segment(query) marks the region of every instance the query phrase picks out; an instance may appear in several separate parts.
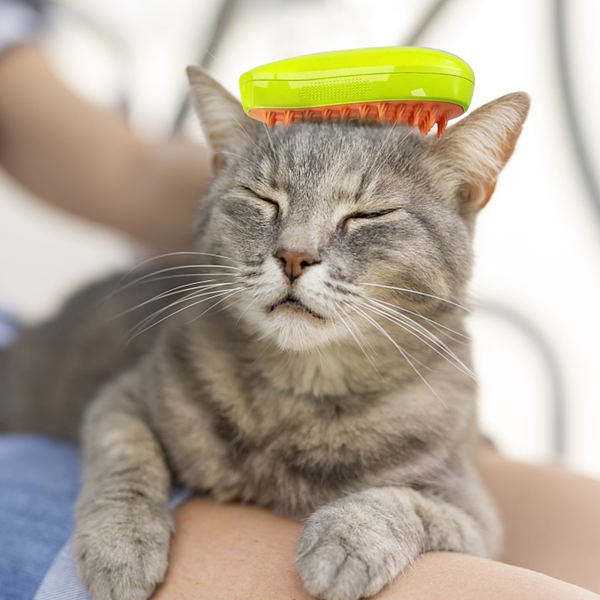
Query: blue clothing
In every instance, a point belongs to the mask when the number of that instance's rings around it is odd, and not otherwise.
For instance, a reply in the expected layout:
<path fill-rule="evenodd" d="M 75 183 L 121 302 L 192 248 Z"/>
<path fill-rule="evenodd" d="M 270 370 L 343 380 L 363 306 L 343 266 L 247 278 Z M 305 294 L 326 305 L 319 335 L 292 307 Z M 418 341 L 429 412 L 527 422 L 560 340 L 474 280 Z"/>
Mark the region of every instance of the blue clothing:
<path fill-rule="evenodd" d="M 69 443 L 40 436 L 11 434 L 0 436 L 0 599 L 8 600 L 91 600 L 87 592 L 77 579 L 74 559 L 71 549 L 75 506 L 80 484 L 80 456 L 77 447 Z M 173 508 L 191 494 L 185 490 L 175 490 L 170 497 Z"/>
<path fill-rule="evenodd" d="M 0 595 L 3 600 L 31 600 L 45 575 L 73 530 L 73 513 L 79 488 L 80 456 L 74 446 L 65 442 L 27 435 L 2 435 L 0 439 Z"/>
<path fill-rule="evenodd" d="M 31 0 L 0 0 L 0 55 L 9 50 L 13 47 L 31 41 L 39 32 L 42 25 L 42 19 L 39 12 L 42 2 Z"/>
<path fill-rule="evenodd" d="M 15 340 L 20 330 L 20 327 L 16 320 L 9 314 L 5 312 L 4 313 L 0 307 L 0 350 L 9 345 Z"/>

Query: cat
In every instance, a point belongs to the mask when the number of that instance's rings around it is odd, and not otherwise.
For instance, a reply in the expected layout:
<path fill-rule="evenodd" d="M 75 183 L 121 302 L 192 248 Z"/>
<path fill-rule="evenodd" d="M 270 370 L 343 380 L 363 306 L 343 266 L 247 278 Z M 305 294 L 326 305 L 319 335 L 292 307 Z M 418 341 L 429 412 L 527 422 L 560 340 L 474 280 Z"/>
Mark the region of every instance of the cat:
<path fill-rule="evenodd" d="M 196 246 L 189 265 L 167 266 L 123 281 L 99 314 L 85 312 L 115 281 L 97 286 L 71 302 L 55 322 L 33 330 L 0 358 L 1 397 L 19 397 L 21 409 L 3 408 L 0 417 L 3 429 L 31 429 L 74 437 L 85 405 L 94 397 L 83 419 L 84 482 L 78 505 L 74 549 L 79 575 L 94 600 L 146 600 L 164 577 L 173 524 L 168 497 L 172 481 L 224 501 L 251 502 L 303 523 L 295 564 L 310 595 L 326 600 L 354 600 L 376 594 L 425 551 L 458 551 L 491 558 L 498 554 L 501 533 L 497 515 L 474 465 L 480 439 L 476 413 L 476 384 L 464 322 L 476 215 L 492 195 L 498 174 L 512 154 L 530 105 L 526 93 L 512 93 L 474 110 L 437 139 L 401 125 L 305 122 L 270 130 L 247 116 L 238 101 L 201 69 L 188 68 L 194 102 L 215 159 L 216 178 L 199 204 L 194 230 Z M 136 315 L 125 355 L 118 353 L 115 332 Z M 151 283 L 155 303 L 144 300 L 143 283 Z M 144 313 L 118 308 L 125 298 Z M 105 312 L 127 313 L 107 324 Z M 45 395 L 54 398 L 44 409 Z"/>

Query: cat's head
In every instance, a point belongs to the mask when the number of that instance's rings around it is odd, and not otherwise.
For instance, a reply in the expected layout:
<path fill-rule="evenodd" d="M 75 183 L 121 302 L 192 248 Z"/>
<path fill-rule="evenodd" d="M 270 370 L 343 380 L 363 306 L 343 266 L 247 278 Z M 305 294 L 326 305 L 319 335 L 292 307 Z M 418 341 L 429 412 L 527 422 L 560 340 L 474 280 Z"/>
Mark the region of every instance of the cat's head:
<path fill-rule="evenodd" d="M 369 124 L 300 123 L 268 130 L 265 125 L 246 116 L 239 102 L 202 70 L 192 67 L 188 69 L 195 106 L 215 157 L 216 180 L 201 203 L 196 250 L 229 258 L 222 263 L 236 268 L 229 289 L 233 292 L 227 308 L 237 313 L 242 321 L 288 350 L 306 350 L 342 340 L 359 340 L 385 329 L 385 321 L 397 327 L 409 311 L 431 318 L 452 310 L 463 298 L 471 270 L 474 215 L 488 202 L 501 169 L 512 153 L 530 104 L 526 93 L 509 94 L 482 107 L 452 126 L 438 139 L 401 126 Z"/>

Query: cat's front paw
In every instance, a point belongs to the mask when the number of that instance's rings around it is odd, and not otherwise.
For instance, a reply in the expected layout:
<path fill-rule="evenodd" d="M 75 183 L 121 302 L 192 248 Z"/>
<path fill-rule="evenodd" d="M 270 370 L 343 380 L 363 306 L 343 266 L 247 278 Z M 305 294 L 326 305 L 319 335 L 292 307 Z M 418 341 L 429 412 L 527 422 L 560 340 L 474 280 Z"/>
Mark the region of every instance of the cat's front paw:
<path fill-rule="evenodd" d="M 170 512 L 140 501 L 112 503 L 90 502 L 81 508 L 73 545 L 79 579 L 86 586 L 93 600 L 146 600 L 163 579 L 166 571 L 170 538 L 173 527 Z"/>
<path fill-rule="evenodd" d="M 353 600 L 374 595 L 390 582 L 423 551 L 425 533 L 420 519 L 410 511 L 400 519 L 393 521 L 375 505 L 356 501 L 339 501 L 320 509 L 307 520 L 301 532 L 295 564 L 309 593 L 323 600 Z"/>

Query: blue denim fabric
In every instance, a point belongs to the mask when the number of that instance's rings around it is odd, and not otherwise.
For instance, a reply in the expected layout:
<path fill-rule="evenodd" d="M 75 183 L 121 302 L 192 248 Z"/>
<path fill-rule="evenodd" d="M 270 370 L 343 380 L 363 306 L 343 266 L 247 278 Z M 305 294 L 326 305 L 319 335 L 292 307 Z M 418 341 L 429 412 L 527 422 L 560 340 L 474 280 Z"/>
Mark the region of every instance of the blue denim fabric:
<path fill-rule="evenodd" d="M 75 446 L 64 442 L 42 437 L 25 435 L 1 435 L 0 440 L 0 599 L 5 600 L 31 600 L 45 575 L 72 532 L 74 508 L 79 488 L 80 457 Z"/>
<path fill-rule="evenodd" d="M 42 25 L 42 20 L 41 15 L 33 8 L 40 8 L 41 2 L 30 0 L 0 0 L 0 56 L 15 46 L 21 44 L 31 41 L 34 36 L 39 33 Z"/>
<path fill-rule="evenodd" d="M 0 306 L 0 350 L 9 345 L 16 339 L 20 331 L 20 327 L 16 320 L 12 316 L 5 312 L 3 312 Z"/>
<path fill-rule="evenodd" d="M 77 580 L 75 564 L 71 548 L 74 525 L 74 508 L 79 489 L 80 456 L 76 446 L 50 438 L 28 435 L 0 435 L 0 600 L 91 600 L 85 589 Z M 175 507 L 191 495 L 188 490 L 174 489 L 171 493 L 171 506 Z"/>

